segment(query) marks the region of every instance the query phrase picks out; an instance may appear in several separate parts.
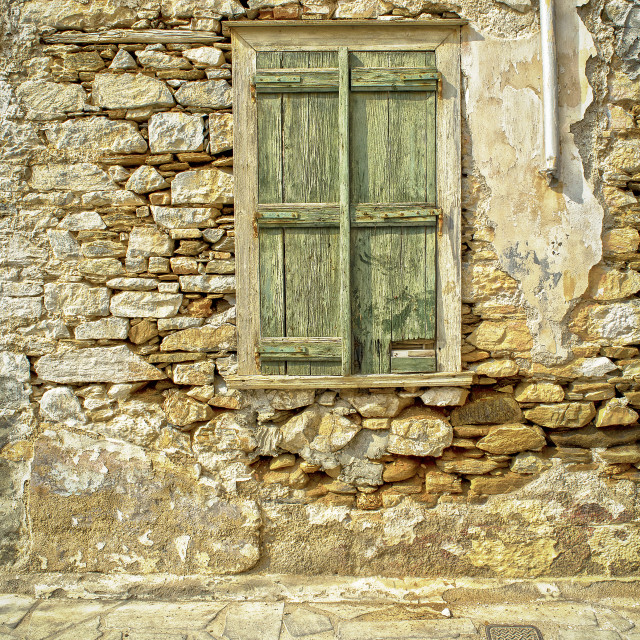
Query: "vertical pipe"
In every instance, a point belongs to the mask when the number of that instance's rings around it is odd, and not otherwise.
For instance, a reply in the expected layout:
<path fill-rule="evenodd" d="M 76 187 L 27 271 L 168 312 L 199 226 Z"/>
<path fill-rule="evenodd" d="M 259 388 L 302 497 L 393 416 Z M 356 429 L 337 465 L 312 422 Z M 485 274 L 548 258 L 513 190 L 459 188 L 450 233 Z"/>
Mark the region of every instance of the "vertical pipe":
<path fill-rule="evenodd" d="M 541 172 L 550 184 L 557 176 L 559 157 L 558 106 L 558 82 L 555 31 L 554 8 L 554 0 L 540 0 L 540 20 L 542 75 L 544 146 L 544 167 Z"/>
<path fill-rule="evenodd" d="M 339 119 L 339 187 L 340 209 L 340 281 L 341 285 L 340 296 L 340 306 L 342 349 L 342 376 L 351 375 L 351 309 L 350 280 L 350 217 L 349 136 L 349 53 L 347 47 L 340 47 L 338 51 L 339 73 L 339 107 L 338 111 Z"/>

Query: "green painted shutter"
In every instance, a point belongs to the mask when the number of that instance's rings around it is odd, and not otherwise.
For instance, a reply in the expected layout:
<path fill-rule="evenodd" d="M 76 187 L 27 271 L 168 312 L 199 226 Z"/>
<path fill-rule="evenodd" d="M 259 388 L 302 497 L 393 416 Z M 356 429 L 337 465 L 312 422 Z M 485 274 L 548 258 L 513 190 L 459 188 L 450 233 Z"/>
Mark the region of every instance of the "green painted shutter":
<path fill-rule="evenodd" d="M 431 52 L 333 52 L 258 52 L 255 81 L 258 121 L 258 212 L 261 335 L 258 351 L 263 374 L 313 375 L 368 374 L 434 371 L 433 342 L 435 335 L 435 119 L 437 76 Z M 341 303 L 341 292 L 348 292 L 350 303 Z"/>

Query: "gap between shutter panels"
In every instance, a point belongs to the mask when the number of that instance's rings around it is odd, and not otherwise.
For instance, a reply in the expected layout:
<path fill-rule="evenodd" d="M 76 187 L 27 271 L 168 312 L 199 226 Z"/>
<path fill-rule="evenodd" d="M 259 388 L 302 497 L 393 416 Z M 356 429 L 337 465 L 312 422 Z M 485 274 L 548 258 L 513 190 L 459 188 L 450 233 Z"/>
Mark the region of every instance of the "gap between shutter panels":
<path fill-rule="evenodd" d="M 349 183 L 347 233 L 351 233 L 347 288 L 330 277 L 339 272 L 340 252 L 337 246 L 345 234 L 344 224 L 336 238 L 335 234 L 340 225 L 341 201 L 336 195 L 335 177 L 326 179 L 337 163 L 330 147 L 337 151 L 340 141 L 339 128 L 334 126 L 342 106 L 336 93 L 340 79 L 336 52 L 259 52 L 255 81 L 258 95 L 259 201 L 258 209 L 261 334 L 263 339 L 258 346 L 263 374 L 322 375 L 422 372 L 435 371 L 434 351 L 428 349 L 435 336 L 435 191 L 435 92 L 437 79 L 432 52 L 350 52 L 351 86 L 345 100 L 349 113 L 349 167 L 356 167 Z M 350 341 L 333 336 L 346 311 L 335 304 L 341 296 L 331 294 L 337 287 L 339 293 L 354 287 L 351 304 L 354 333 L 353 353 L 360 370 L 341 371 L 340 361 L 348 360 L 348 351 L 338 358 L 342 343 L 348 350 Z M 405 350 L 392 354 L 392 346 L 404 346 Z M 330 355 L 323 341 L 333 342 Z M 422 138 L 421 144 L 414 144 L 417 131 Z M 335 333 L 348 335 L 347 326 Z M 384 161 L 380 163 L 379 150 L 384 149 Z"/>

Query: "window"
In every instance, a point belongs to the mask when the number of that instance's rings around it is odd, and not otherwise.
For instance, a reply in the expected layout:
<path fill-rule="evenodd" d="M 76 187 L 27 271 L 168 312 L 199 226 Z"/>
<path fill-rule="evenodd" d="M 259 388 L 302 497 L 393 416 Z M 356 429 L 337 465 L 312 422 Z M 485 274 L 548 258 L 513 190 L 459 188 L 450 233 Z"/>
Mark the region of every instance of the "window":
<path fill-rule="evenodd" d="M 233 42 L 239 359 L 238 375 L 230 383 L 239 387 L 382 386 L 447 383 L 470 376 L 460 373 L 460 196 L 459 21 L 370 23 L 238 22 L 230 24 Z"/>

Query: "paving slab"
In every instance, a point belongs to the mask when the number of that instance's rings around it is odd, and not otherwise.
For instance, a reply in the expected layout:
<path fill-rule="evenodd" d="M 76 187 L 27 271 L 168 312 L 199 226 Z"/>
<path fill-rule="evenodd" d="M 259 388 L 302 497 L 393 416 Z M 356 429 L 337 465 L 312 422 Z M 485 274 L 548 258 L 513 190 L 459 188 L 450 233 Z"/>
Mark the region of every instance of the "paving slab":
<path fill-rule="evenodd" d="M 498 624 L 535 624 L 542 621 L 548 624 L 558 625 L 569 628 L 576 626 L 597 626 L 597 618 L 592 608 L 585 604 L 569 602 L 528 602 L 522 605 L 512 604 L 503 605 L 499 604 L 493 604 L 489 606 L 467 606 L 461 605 L 457 607 L 457 615 L 470 618 L 479 622 Z"/>
<path fill-rule="evenodd" d="M 329 617 L 298 606 L 295 610 L 284 614 L 283 621 L 287 631 L 292 636 L 297 638 L 325 632 L 333 630 L 333 626 Z"/>
<path fill-rule="evenodd" d="M 223 636 L 226 640 L 279 640 L 284 608 L 284 603 L 273 604 L 269 603 L 245 603 L 230 605 L 226 615 L 226 621 Z"/>
<path fill-rule="evenodd" d="M 40 602 L 27 618 L 16 627 L 19 637 L 23 637 L 27 640 L 41 640 L 67 631 L 71 632 L 76 627 L 85 623 L 90 627 L 95 624 L 96 628 L 99 621 L 98 616 L 114 606 L 114 603 L 90 601 L 63 601 L 55 599 Z M 91 640 L 87 638 L 81 640 Z M 89 635 L 93 632 L 89 631 Z"/>
<path fill-rule="evenodd" d="M 13 595 L 0 595 L 0 625 L 4 625 L 11 628 L 15 627 L 37 601 L 31 598 Z"/>
<path fill-rule="evenodd" d="M 463 634 L 467 635 L 476 633 L 476 628 L 470 619 L 448 619 L 439 621 L 433 620 L 415 621 L 352 621 L 340 623 L 338 630 L 338 639 L 343 640 L 398 640 L 428 640 L 452 638 L 457 638 Z"/>
<path fill-rule="evenodd" d="M 580 630 L 571 629 L 565 630 L 561 629 L 558 633 L 558 640 L 621 640 L 620 634 L 615 631 L 595 629 L 578 629 Z"/>
<path fill-rule="evenodd" d="M 143 631 L 156 628 L 165 633 L 193 631 L 197 629 L 204 629 L 218 614 L 227 605 L 224 603 L 180 602 L 181 603 L 137 601 L 124 604 L 116 608 L 104 616 L 102 629 L 126 629 Z"/>

